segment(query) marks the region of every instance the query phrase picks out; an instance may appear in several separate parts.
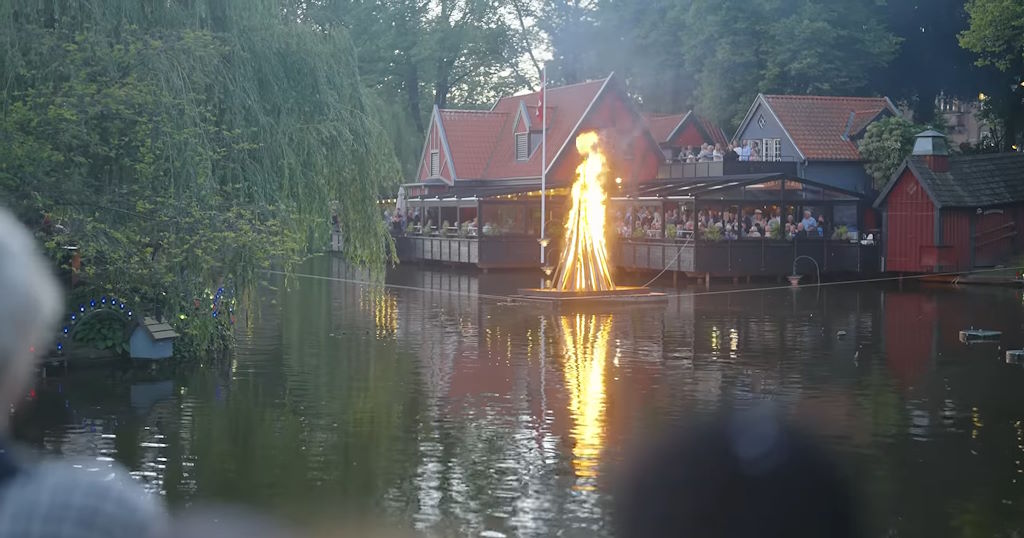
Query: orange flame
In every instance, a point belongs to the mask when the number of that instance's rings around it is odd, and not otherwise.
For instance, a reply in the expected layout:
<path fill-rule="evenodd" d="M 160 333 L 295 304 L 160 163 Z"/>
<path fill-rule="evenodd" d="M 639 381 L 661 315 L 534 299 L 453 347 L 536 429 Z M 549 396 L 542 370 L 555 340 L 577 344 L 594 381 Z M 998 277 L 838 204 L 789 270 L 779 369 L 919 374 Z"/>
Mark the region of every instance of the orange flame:
<path fill-rule="evenodd" d="M 580 134 L 576 140 L 576 148 L 584 160 L 576 170 L 577 178 L 571 189 L 572 206 L 566 222 L 566 234 L 559 267 L 554 282 L 554 288 L 565 291 L 606 291 L 616 289 L 610 273 L 605 235 L 605 204 L 606 196 L 602 184 L 602 177 L 605 171 L 605 157 L 600 151 L 598 134 L 592 131 Z"/>

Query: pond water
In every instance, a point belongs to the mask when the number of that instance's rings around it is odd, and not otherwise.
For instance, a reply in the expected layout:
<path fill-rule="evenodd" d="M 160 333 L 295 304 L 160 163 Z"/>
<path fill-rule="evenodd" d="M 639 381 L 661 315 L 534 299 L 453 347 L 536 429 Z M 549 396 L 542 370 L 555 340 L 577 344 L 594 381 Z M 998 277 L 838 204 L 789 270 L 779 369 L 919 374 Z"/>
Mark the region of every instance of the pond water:
<path fill-rule="evenodd" d="M 430 535 L 537 536 L 609 536 L 611 477 L 637 440 L 725 406 L 746 407 L 770 402 L 814 429 L 858 479 L 865 503 L 864 519 L 870 536 L 1021 536 L 1024 531 L 1024 368 L 1001 361 L 996 346 L 959 344 L 957 331 L 972 326 L 1004 331 L 1003 348 L 1024 348 L 1024 307 L 1019 289 L 879 285 L 763 290 L 718 286 L 681 289 L 666 304 L 598 313 L 558 315 L 530 305 L 510 305 L 492 297 L 536 282 L 508 273 L 475 274 L 409 267 L 391 272 L 387 288 L 354 284 L 364 276 L 333 258 L 312 259 L 299 278 L 267 288 L 260 317 L 240 326 L 238 352 L 228 361 L 160 369 L 92 368 L 42 380 L 14 415 L 16 437 L 47 452 L 123 462 L 145 485 L 179 506 L 209 499 L 238 502 L 299 520 L 318 514 L 367 513 Z"/>

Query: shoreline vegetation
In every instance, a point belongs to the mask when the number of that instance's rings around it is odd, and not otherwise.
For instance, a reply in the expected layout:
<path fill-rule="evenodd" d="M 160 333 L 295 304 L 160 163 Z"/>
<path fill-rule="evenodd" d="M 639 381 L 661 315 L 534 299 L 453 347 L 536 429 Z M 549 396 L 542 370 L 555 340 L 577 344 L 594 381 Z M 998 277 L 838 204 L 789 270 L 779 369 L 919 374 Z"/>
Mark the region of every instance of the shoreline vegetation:
<path fill-rule="evenodd" d="M 383 106 L 360 84 L 353 47 L 344 31 L 323 32 L 282 18 L 271 0 L 160 2 L 104 0 L 89 3 L 19 0 L 0 6 L 0 31 L 4 36 L 0 64 L 4 81 L 0 127 L 0 200 L 35 232 L 67 283 L 71 278 L 72 246 L 81 258 L 77 284 L 69 293 L 69 306 L 99 295 L 114 294 L 147 315 L 162 313 L 182 335 L 177 355 L 196 356 L 219 353 L 231 348 L 231 315 L 214 316 L 211 299 L 220 287 L 238 308 L 254 308 L 253 292 L 272 260 L 286 267 L 328 244 L 330 201 L 336 201 L 350 261 L 380 267 L 394 257 L 390 238 L 376 213 L 377 195 L 399 176 L 398 162 L 378 118 Z"/>

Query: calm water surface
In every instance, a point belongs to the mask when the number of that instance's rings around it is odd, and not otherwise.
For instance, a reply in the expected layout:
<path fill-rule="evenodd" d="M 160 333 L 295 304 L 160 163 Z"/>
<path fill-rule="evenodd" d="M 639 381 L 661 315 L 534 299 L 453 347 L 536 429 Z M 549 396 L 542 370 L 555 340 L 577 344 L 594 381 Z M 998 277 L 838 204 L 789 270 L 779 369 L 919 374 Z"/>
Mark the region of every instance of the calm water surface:
<path fill-rule="evenodd" d="M 439 270 L 404 268 L 387 277 L 393 288 L 372 288 L 326 279 L 301 278 L 266 289 L 263 313 L 241 332 L 236 357 L 222 362 L 160 370 L 91 369 L 41 381 L 14 417 L 17 437 L 47 452 L 124 462 L 144 484 L 178 506 L 205 500 L 228 500 L 264 508 L 297 520 L 313 514 L 368 513 L 430 535 L 517 536 L 608 536 L 612 476 L 636 440 L 724 406 L 748 407 L 770 402 L 815 428 L 861 482 L 870 536 L 1024 536 L 1024 369 L 999 360 L 997 347 L 959 345 L 956 331 L 971 325 L 1005 331 L 1003 346 L 1024 347 L 1021 291 L 1011 289 L 845 286 L 816 289 L 761 291 L 720 288 L 672 298 L 667 305 L 593 314 L 554 315 L 528 305 L 508 305 L 473 294 L 501 294 L 534 281 L 510 274 L 447 274 Z M 362 278 L 335 259 L 312 260 L 305 272 L 325 277 Z"/>

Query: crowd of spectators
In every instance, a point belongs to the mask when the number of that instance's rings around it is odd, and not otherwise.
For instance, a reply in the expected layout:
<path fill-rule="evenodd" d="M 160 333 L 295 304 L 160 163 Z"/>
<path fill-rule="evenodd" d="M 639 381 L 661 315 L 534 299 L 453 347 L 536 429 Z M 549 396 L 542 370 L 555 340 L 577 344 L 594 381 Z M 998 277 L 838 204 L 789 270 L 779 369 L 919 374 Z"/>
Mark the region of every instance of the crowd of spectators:
<path fill-rule="evenodd" d="M 703 144 L 699 146 L 684 146 L 677 155 L 677 161 L 688 163 L 726 161 L 761 161 L 761 151 L 757 142 L 748 140 L 743 144 L 713 144 Z"/>
<path fill-rule="evenodd" d="M 804 209 L 801 219 L 791 212 L 783 218 L 777 209 L 746 208 L 742 210 L 736 207 L 719 209 L 712 208 L 701 209 L 694 214 L 689 208 L 668 209 L 663 216 L 656 206 L 636 206 L 617 212 L 618 232 L 621 237 L 679 238 L 690 237 L 695 231 L 698 239 L 729 240 L 752 239 L 782 239 L 791 240 L 798 237 L 827 237 L 834 238 L 839 228 L 831 231 L 823 214 L 815 215 L 811 209 Z"/>

